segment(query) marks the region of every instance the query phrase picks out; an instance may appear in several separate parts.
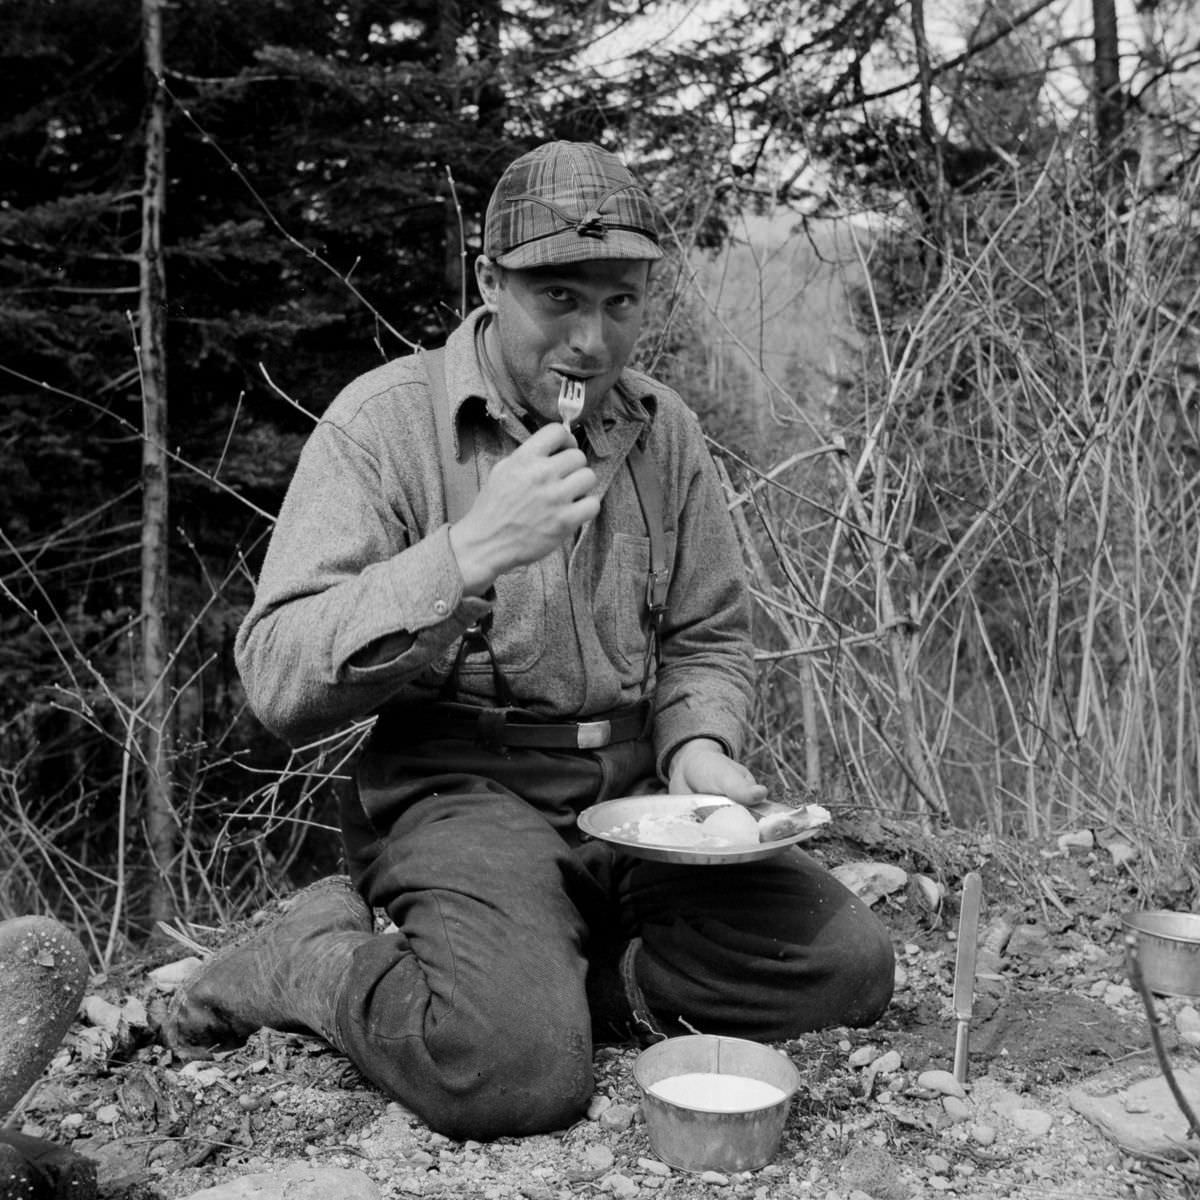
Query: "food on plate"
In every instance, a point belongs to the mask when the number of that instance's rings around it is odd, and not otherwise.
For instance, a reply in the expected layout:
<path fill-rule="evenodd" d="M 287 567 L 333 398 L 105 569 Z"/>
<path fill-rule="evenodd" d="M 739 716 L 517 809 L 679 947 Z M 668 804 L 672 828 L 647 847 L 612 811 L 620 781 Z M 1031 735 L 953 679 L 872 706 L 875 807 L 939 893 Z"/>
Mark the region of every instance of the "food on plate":
<path fill-rule="evenodd" d="M 758 837 L 762 842 L 778 841 L 828 823 L 832 820 L 829 810 L 819 805 L 811 804 L 795 808 L 773 805 L 762 815 L 758 828 Z"/>
<path fill-rule="evenodd" d="M 738 804 L 718 806 L 700 822 L 700 827 L 707 836 L 727 839 L 731 844 L 754 843 L 759 840 L 758 824 L 752 814 L 744 807 Z"/>
<path fill-rule="evenodd" d="M 729 854 L 738 858 L 759 857 L 772 851 L 772 843 L 787 845 L 807 837 L 831 820 L 831 812 L 819 805 L 797 806 L 765 801 L 747 808 L 724 797 L 704 794 L 686 795 L 665 794 L 622 798 L 603 802 L 580 814 L 580 827 L 586 836 L 602 838 L 627 847 L 631 854 L 658 858 L 679 851 L 685 855 L 680 861 L 734 861 Z"/>
<path fill-rule="evenodd" d="M 637 818 L 620 823 L 607 831 L 609 836 L 646 845 L 715 850 L 759 844 L 760 840 L 760 826 L 754 815 L 739 803 L 704 805 L 706 811 L 702 817 L 691 811 L 668 813 L 649 812 Z M 772 834 L 767 840 L 776 840 L 781 834 Z M 822 809 L 825 820 L 829 814 Z"/>
<path fill-rule="evenodd" d="M 609 832 L 609 836 L 644 844 L 686 848 L 711 846 L 715 844 L 702 825 L 689 814 L 648 814 L 635 820 L 626 821 L 613 827 Z"/>

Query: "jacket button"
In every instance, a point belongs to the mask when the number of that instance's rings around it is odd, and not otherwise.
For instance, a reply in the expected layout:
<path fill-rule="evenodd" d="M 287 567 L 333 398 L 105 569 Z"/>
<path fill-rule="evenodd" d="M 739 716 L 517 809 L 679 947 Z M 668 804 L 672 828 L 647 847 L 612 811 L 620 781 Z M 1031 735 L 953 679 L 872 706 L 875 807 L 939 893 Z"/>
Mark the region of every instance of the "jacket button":
<path fill-rule="evenodd" d="M 436 599 L 433 605 L 433 609 L 439 616 L 443 616 L 447 614 L 449 610 L 449 607 L 446 601 L 442 599 Z"/>

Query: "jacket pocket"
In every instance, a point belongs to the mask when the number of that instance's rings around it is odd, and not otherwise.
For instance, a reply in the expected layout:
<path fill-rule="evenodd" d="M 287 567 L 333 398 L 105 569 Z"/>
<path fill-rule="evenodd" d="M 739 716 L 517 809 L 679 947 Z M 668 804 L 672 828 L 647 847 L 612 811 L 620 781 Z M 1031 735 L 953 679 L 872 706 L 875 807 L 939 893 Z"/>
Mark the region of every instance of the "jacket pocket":
<path fill-rule="evenodd" d="M 613 662 L 621 666 L 641 668 L 648 645 L 649 617 L 647 606 L 647 584 L 650 556 L 649 538 L 617 533 L 613 538 L 612 551 L 602 570 L 597 590 L 594 610 L 597 636 L 603 649 Z"/>

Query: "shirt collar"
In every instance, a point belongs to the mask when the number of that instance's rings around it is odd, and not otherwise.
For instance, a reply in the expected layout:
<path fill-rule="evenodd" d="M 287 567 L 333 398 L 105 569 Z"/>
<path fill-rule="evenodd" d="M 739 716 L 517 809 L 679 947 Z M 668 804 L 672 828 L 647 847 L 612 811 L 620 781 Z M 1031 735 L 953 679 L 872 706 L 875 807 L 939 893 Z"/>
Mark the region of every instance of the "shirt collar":
<path fill-rule="evenodd" d="M 482 360 L 481 333 L 490 315 L 482 305 L 470 313 L 459 327 L 452 332 L 445 345 L 445 372 L 456 442 L 459 416 L 468 400 L 481 400 L 488 416 L 519 443 L 531 435 L 514 404 L 503 396 L 493 373 Z M 653 420 L 657 400 L 650 379 L 640 372 L 625 369 L 600 406 L 584 420 L 583 431 L 594 454 L 601 458 L 612 452 L 616 432 L 625 425 L 636 424 L 648 428 Z"/>

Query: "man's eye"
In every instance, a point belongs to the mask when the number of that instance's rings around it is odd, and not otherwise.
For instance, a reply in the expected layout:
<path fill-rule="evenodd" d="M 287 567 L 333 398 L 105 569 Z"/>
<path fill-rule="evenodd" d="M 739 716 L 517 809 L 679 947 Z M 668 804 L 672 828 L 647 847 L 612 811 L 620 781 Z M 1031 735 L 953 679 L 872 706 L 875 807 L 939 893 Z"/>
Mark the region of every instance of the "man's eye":
<path fill-rule="evenodd" d="M 570 299 L 570 294 L 567 288 L 560 287 L 548 287 L 545 291 L 547 298 L 556 303 L 564 302 Z"/>

